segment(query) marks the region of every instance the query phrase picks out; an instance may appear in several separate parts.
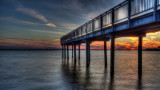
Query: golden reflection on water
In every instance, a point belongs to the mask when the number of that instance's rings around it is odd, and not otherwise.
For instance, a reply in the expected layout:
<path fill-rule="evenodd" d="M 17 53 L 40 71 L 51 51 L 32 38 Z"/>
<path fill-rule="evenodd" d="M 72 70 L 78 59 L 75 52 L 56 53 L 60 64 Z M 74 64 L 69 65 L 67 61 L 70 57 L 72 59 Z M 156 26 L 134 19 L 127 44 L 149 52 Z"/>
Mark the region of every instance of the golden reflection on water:
<path fill-rule="evenodd" d="M 71 65 L 71 66 L 68 64 L 63 64 L 62 67 L 62 71 L 65 77 L 66 77 L 65 79 L 69 82 L 67 83 L 71 84 L 74 90 L 115 90 L 115 88 L 117 88 L 121 87 L 121 89 L 118 90 L 122 90 L 122 87 L 123 86 L 118 86 L 122 84 L 126 85 L 125 89 L 126 88 L 128 87 L 133 88 L 131 84 L 133 84 L 127 80 L 128 78 L 130 81 L 130 77 L 125 77 L 125 81 L 121 82 L 122 81 L 116 82 L 115 83 L 115 79 L 119 79 L 118 78 L 113 76 L 114 77 L 110 77 L 109 72 L 105 69 L 103 73 L 101 73 L 101 75 L 94 76 L 92 72 L 91 73 L 90 69 L 86 69 L 84 73 L 80 68 L 81 67 L 76 67 L 75 69 L 75 67 Z M 142 88 L 141 84 L 142 86 L 141 78 L 139 78 L 135 76 L 137 79 L 137 86 L 134 88 L 137 88 L 137 90 L 141 90 Z M 130 83 L 130 86 L 127 85 L 127 83 Z M 136 83 L 132 83 L 134 84 Z M 125 90 L 124 88 L 123 90 Z"/>
<path fill-rule="evenodd" d="M 137 76 L 137 51 L 126 51 L 116 50 L 115 63 L 115 75 L 111 78 L 109 69 L 110 70 L 109 66 L 110 62 L 110 51 L 108 51 L 108 65 L 107 69 L 104 69 L 104 61 L 103 50 L 91 50 L 91 67 L 87 70 L 86 67 L 85 50 L 81 50 L 81 59 L 79 63 L 77 59 L 77 65 L 75 66 L 71 57 L 69 61 L 70 62 L 61 62 L 61 56 L 57 56 L 61 54 L 60 50 L 46 51 L 0 51 L 1 58 L 0 67 L 0 90 L 159 90 L 160 88 L 160 76 L 159 78 L 160 72 L 160 52 L 150 51 L 143 51 L 143 71 L 142 76 Z"/>
<path fill-rule="evenodd" d="M 103 57 L 103 51 L 101 50 L 99 51 L 92 51 L 91 54 L 91 67 L 88 69 L 85 68 L 85 59 L 83 56 L 83 50 L 82 52 L 81 63 L 79 66 L 78 64 L 76 68 L 75 69 L 73 65 L 65 65 L 67 64 L 62 65 L 62 70 L 66 68 L 66 67 L 70 67 L 66 70 L 63 72 L 70 73 L 68 77 L 68 75 L 66 75 L 66 78 L 70 77 L 70 79 L 72 83 L 75 82 L 74 85 L 77 86 L 73 88 L 75 89 L 80 88 L 80 90 L 82 89 L 93 90 L 142 90 L 145 88 L 151 89 L 154 88 L 153 90 L 158 86 L 158 83 L 156 79 L 155 81 L 155 78 L 159 79 L 159 77 L 154 75 L 154 72 L 157 76 L 157 72 L 155 72 L 155 70 L 159 71 L 160 65 L 155 63 L 158 59 L 157 55 L 159 54 L 156 51 L 155 54 L 150 54 L 150 52 L 142 52 L 144 53 L 143 58 L 143 72 L 142 76 L 138 76 L 137 72 L 138 70 L 137 64 L 138 65 L 137 51 L 116 51 L 115 62 L 115 73 L 114 77 L 110 77 L 109 64 L 110 64 L 109 59 L 110 59 L 108 51 L 108 65 L 107 69 L 104 69 L 104 63 L 103 58 L 99 58 L 102 57 Z M 154 82 L 152 81 L 156 82 L 156 86 L 151 83 L 150 82 Z M 157 58 L 157 59 L 155 58 L 156 56 Z"/>

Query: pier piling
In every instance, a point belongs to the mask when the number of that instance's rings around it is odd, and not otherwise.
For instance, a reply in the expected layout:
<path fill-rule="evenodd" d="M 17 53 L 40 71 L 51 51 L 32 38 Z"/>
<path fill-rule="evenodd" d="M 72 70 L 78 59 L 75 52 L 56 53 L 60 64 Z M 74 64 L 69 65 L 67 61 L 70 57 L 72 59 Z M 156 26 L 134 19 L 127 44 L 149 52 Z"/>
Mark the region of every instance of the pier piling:
<path fill-rule="evenodd" d="M 73 59 L 73 55 L 74 57 L 73 52 L 74 46 L 73 48 L 74 45 L 72 43 L 72 61 Z"/>
<path fill-rule="evenodd" d="M 69 45 L 67 43 L 67 63 L 69 63 Z"/>
<path fill-rule="evenodd" d="M 89 68 L 90 66 L 90 42 L 88 41 L 86 41 L 86 67 Z"/>
<path fill-rule="evenodd" d="M 64 54 L 63 56 L 64 51 L 63 44 L 62 47 L 62 60 L 63 62 Z"/>
<path fill-rule="evenodd" d="M 111 40 L 110 60 L 110 75 L 114 77 L 114 69 L 115 49 L 115 38 L 122 37 L 129 37 L 131 36 L 138 37 L 138 75 L 141 76 L 142 74 L 142 49 L 143 35 L 144 37 L 146 33 L 160 31 L 159 27 L 160 25 L 160 15 L 159 10 L 160 0 L 125 0 L 125 1 L 116 6 L 102 14 L 93 19 L 79 27 L 72 31 L 61 37 L 62 53 L 62 57 L 64 62 L 69 59 L 69 55 L 68 46 L 66 48 L 66 45 L 71 45 L 72 43 L 72 61 L 75 66 L 76 66 L 77 59 L 78 59 L 80 63 L 80 43 L 86 43 L 86 68 L 90 68 L 90 43 L 97 40 L 102 42 L 105 38 L 109 40 L 110 38 Z M 107 68 L 107 42 L 105 39 L 104 44 L 104 68 Z M 76 58 L 76 46 L 78 43 L 78 54 Z M 136 3 L 138 5 L 133 5 Z M 141 11 L 139 7 L 141 7 Z M 152 11 L 149 10 L 153 9 L 152 10 Z"/>
<path fill-rule="evenodd" d="M 115 51 L 115 37 L 113 35 L 111 38 L 111 55 L 110 59 L 111 57 L 110 62 L 110 75 L 113 76 L 114 74 L 114 63 Z"/>
<path fill-rule="evenodd" d="M 78 44 L 78 58 L 80 64 L 80 44 Z"/>
<path fill-rule="evenodd" d="M 106 70 L 107 66 L 107 45 L 106 47 L 107 43 L 105 39 L 104 41 L 104 67 Z"/>
<path fill-rule="evenodd" d="M 142 74 L 142 43 L 143 37 L 139 37 L 138 44 L 138 76 L 141 76 Z"/>
<path fill-rule="evenodd" d="M 74 44 L 74 66 L 76 66 L 77 59 L 76 58 L 76 44 Z"/>

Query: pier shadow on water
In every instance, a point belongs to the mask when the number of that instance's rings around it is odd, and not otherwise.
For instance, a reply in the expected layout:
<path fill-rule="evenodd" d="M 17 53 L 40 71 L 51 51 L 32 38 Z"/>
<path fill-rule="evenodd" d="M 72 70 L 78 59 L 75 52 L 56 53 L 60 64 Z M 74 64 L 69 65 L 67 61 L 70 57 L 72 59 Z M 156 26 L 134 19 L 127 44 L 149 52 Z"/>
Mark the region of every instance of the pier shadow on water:
<path fill-rule="evenodd" d="M 96 53 L 101 51 L 97 51 L 94 53 L 92 53 L 93 55 L 91 62 L 91 67 L 88 69 L 86 69 L 85 62 L 85 57 L 82 57 L 82 59 L 78 64 L 78 61 L 76 67 L 71 59 L 70 63 L 63 63 L 61 66 L 62 73 L 63 76 L 66 80 L 68 84 L 74 90 L 159 90 L 160 88 L 159 82 L 160 78 L 158 77 L 159 73 L 159 64 L 158 66 L 159 61 L 158 58 L 160 57 L 157 57 L 159 53 L 157 52 L 153 52 L 151 53 L 155 53 L 151 55 L 149 54 L 150 52 L 144 52 L 143 61 L 143 70 L 142 75 L 139 75 L 138 77 L 137 68 L 137 61 L 136 51 L 130 51 L 132 52 L 127 51 L 127 53 L 124 51 L 117 51 L 117 53 L 115 65 L 115 73 L 112 78 L 110 75 L 109 61 L 108 64 L 107 69 L 104 69 L 103 62 L 100 61 L 98 55 L 100 54 Z M 126 53 L 128 57 L 124 57 L 125 55 Z M 97 56 L 95 55 L 98 54 Z"/>
<path fill-rule="evenodd" d="M 89 69 L 86 69 L 86 62 L 85 51 L 81 49 L 81 61 L 77 60 L 77 65 L 75 66 L 70 53 L 70 58 L 68 63 L 67 62 L 62 62 L 62 58 L 60 55 L 62 51 L 58 50 L 56 51 L 0 51 L 0 90 L 160 90 L 160 61 L 159 52 L 143 52 L 143 69 L 142 76 L 137 76 L 137 51 L 116 51 L 115 62 L 115 72 L 114 77 L 110 78 L 109 58 L 108 56 L 108 63 L 106 71 L 104 68 L 103 50 L 93 50 L 91 53 L 91 65 Z M 108 55 L 109 56 L 109 52 Z"/>
<path fill-rule="evenodd" d="M 126 87 L 122 85 L 121 87 L 119 80 L 115 80 L 116 79 L 113 75 L 113 77 L 110 76 L 109 71 L 106 70 L 106 68 L 103 72 L 99 73 L 90 72 L 92 71 L 89 69 L 85 69 L 84 71 L 84 73 L 82 69 L 78 64 L 76 68 L 74 65 L 67 63 L 69 64 L 62 64 L 61 68 L 62 70 L 64 79 L 65 79 L 70 86 L 72 90 L 126 90 L 130 88 L 130 90 L 144 90 L 143 87 L 142 76 L 138 76 L 137 79 L 137 84 L 134 85 L 136 86 L 130 86 L 126 88 Z M 117 83 L 115 83 L 115 81 L 119 82 Z M 120 87 L 119 89 L 117 88 Z"/>

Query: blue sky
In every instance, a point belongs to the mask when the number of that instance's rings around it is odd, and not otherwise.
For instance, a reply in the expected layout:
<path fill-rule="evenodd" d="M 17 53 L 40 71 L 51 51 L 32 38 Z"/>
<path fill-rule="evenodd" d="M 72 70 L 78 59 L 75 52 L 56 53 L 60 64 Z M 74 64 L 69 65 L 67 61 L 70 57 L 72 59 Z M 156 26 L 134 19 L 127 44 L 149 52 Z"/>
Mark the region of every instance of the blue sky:
<path fill-rule="evenodd" d="M 59 38 L 65 34 L 81 25 L 107 10 L 123 1 L 124 0 L 0 0 L 0 42 L 1 48 L 59 48 L 60 46 L 59 42 Z"/>

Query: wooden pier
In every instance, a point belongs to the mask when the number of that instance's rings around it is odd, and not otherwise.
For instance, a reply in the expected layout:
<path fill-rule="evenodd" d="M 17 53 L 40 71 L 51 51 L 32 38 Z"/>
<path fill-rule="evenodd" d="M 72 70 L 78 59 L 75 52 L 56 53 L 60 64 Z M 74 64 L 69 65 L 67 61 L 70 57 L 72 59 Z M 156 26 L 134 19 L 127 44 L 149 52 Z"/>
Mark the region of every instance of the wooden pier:
<path fill-rule="evenodd" d="M 69 45 L 72 46 L 72 59 L 74 56 L 74 65 L 76 66 L 77 61 L 76 52 L 76 45 L 78 45 L 78 60 L 80 60 L 80 45 L 83 43 L 87 44 L 86 45 L 86 68 L 89 68 L 91 59 L 90 58 L 90 43 L 94 41 L 103 41 L 104 43 L 104 68 L 107 68 L 107 41 L 111 40 L 110 65 L 110 75 L 114 75 L 115 51 L 115 39 L 121 37 L 137 37 L 138 39 L 138 75 L 142 75 L 142 45 L 143 37 L 145 37 L 147 33 L 160 31 L 160 0 L 127 0 L 123 2 L 107 11 L 91 20 L 74 30 L 65 35 L 61 38 L 62 52 L 62 57 L 65 62 L 66 59 L 69 60 Z"/>

